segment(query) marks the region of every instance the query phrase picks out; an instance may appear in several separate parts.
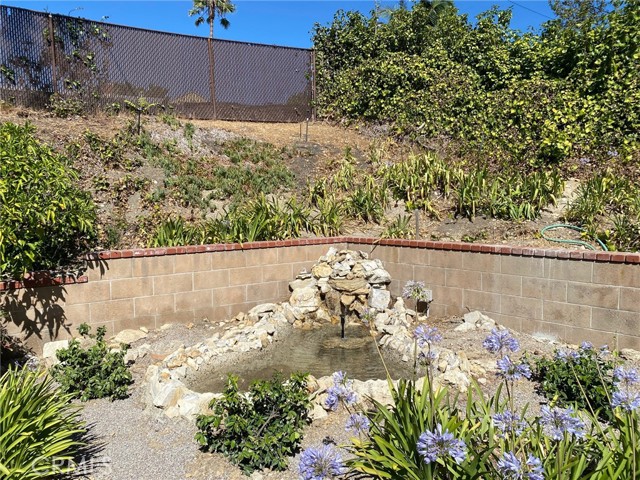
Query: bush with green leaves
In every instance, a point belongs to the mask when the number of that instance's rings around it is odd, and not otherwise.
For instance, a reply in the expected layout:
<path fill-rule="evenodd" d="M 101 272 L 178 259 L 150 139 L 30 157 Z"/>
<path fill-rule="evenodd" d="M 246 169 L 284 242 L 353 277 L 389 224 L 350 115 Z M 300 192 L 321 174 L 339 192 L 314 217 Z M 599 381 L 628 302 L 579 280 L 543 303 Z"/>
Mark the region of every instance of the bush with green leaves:
<path fill-rule="evenodd" d="M 52 369 L 52 373 L 55 379 L 60 385 L 61 390 L 83 401 L 91 399 L 108 397 L 112 400 L 126 398 L 128 394 L 128 386 L 133 383 L 131 373 L 124 361 L 124 356 L 127 350 L 127 345 L 121 345 L 120 351 L 112 351 L 104 339 L 106 331 L 104 326 L 98 327 L 95 335 L 90 334 L 90 327 L 86 324 L 80 324 L 78 331 L 89 345 L 85 349 L 78 339 L 72 339 L 68 348 L 58 350 L 56 354 L 59 361 Z"/>
<path fill-rule="evenodd" d="M 309 421 L 308 412 L 310 404 L 307 388 L 306 374 L 292 374 L 285 382 L 279 374 L 270 380 L 257 381 L 253 383 L 247 393 L 241 393 L 238 388 L 238 377 L 230 375 L 227 387 L 222 398 L 212 400 L 210 407 L 214 413 L 210 415 L 198 415 L 196 423 L 199 431 L 196 435 L 196 439 L 203 450 L 222 453 L 247 474 L 262 469 L 283 470 L 287 468 L 287 457 L 295 454 L 299 447 L 302 439 L 303 428 Z"/>
<path fill-rule="evenodd" d="M 79 407 L 69 403 L 73 395 L 56 390 L 53 380 L 43 371 L 33 371 L 26 367 L 11 367 L 0 379 L 0 477 L 6 480 L 24 480 L 50 478 L 73 472 L 75 468 L 74 458 L 84 443 L 78 438 L 87 431 L 78 416 Z"/>
<path fill-rule="evenodd" d="M 640 153 L 640 85 L 637 32 L 640 27 L 640 0 L 586 1 L 555 0 L 550 3 L 557 17 L 543 24 L 539 33 L 524 33 L 510 27 L 512 10 L 491 9 L 478 15 L 475 22 L 460 13 L 451 2 L 413 2 L 410 9 L 403 5 L 383 11 L 377 7 L 368 17 L 359 12 L 338 11 L 331 24 L 314 26 L 313 39 L 316 56 L 317 105 L 319 114 L 325 118 L 390 124 L 393 132 L 416 139 L 422 144 L 439 145 L 474 161 L 488 157 L 499 163 L 545 165 L 586 158 L 600 162 L 637 160 Z"/>
<path fill-rule="evenodd" d="M 540 357 L 531 362 L 533 369 L 533 379 L 539 382 L 541 392 L 549 399 L 561 405 L 587 409 L 599 414 L 603 419 L 611 420 L 613 412 L 608 408 L 610 401 L 609 392 L 613 390 L 613 371 L 616 365 L 615 361 L 607 352 L 594 349 L 590 344 L 585 342 L 578 350 L 560 349 L 555 351 L 553 358 Z"/>
<path fill-rule="evenodd" d="M 34 127 L 27 122 L 23 127 L 12 123 L 0 124 L 0 276 L 19 276 L 28 271 L 58 269 L 69 264 L 90 247 L 95 236 L 95 207 L 89 195 L 78 187 L 78 176 L 68 160 L 37 140 Z"/>

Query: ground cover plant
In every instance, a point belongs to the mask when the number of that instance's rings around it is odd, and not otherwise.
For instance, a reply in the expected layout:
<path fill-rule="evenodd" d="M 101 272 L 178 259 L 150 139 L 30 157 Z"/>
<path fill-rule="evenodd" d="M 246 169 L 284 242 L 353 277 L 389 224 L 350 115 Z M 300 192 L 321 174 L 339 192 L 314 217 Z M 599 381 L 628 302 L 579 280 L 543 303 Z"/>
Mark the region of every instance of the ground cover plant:
<path fill-rule="evenodd" d="M 238 377 L 229 376 L 227 387 L 222 398 L 212 400 L 210 407 L 214 413 L 210 415 L 198 415 L 196 423 L 199 430 L 195 437 L 203 450 L 222 453 L 247 474 L 263 468 L 269 468 L 273 470 L 283 470 L 287 468 L 287 457 L 296 453 L 302 440 L 303 428 L 309 421 L 308 412 L 310 404 L 306 387 L 306 374 L 292 374 L 287 380 L 277 375 L 269 380 L 255 381 L 246 393 L 240 393 L 238 386 Z"/>

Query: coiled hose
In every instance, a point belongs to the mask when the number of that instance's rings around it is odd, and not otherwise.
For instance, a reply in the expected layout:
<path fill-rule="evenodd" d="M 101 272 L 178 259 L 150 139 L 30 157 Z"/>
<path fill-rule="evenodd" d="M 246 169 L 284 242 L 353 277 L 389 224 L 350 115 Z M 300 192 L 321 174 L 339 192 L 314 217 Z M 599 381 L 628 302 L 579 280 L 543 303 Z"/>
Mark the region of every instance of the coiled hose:
<path fill-rule="evenodd" d="M 548 231 L 561 228 L 565 228 L 580 232 L 586 232 L 583 228 L 568 224 L 554 224 L 548 226 L 544 228 L 540 231 L 542 238 L 549 241 L 568 244 L 579 245 L 583 246 L 588 249 L 593 250 L 597 250 L 594 246 L 584 241 L 580 240 L 570 240 L 551 237 L 546 236 L 545 233 Z M 595 240 L 601 247 L 603 251 L 608 251 L 608 249 L 602 241 L 596 237 Z"/>

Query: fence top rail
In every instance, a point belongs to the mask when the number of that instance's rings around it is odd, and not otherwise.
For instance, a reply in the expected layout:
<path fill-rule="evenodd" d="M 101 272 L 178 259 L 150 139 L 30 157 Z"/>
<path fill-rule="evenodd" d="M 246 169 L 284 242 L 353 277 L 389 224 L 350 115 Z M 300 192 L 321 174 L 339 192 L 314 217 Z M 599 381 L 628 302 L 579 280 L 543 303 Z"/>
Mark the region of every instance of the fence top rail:
<path fill-rule="evenodd" d="M 18 10 L 42 15 L 89 22 L 101 25 L 153 33 L 158 34 L 181 37 L 192 38 L 206 41 L 209 37 L 196 35 L 177 33 L 132 26 L 93 20 L 81 17 L 76 17 L 60 14 L 46 12 L 19 7 L 4 5 L 0 5 L 0 10 Z M 214 38 L 214 42 L 220 42 L 244 45 L 268 47 L 283 49 L 303 51 L 310 52 L 314 50 L 310 48 L 296 47 L 256 42 L 250 42 L 234 40 Z"/>

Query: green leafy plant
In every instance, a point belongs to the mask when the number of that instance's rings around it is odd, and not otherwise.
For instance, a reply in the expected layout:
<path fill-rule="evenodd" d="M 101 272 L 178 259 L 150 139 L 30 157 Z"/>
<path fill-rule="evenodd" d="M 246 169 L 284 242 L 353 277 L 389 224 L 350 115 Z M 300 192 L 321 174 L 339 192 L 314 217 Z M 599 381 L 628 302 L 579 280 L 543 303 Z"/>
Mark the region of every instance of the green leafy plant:
<path fill-rule="evenodd" d="M 542 393 L 548 398 L 561 405 L 572 406 L 585 410 L 589 410 L 607 420 L 612 420 L 612 412 L 609 407 L 610 401 L 610 393 L 613 389 L 613 381 L 612 374 L 616 363 L 614 359 L 593 348 L 590 344 L 584 344 L 577 350 L 556 350 L 553 358 L 541 357 L 532 362 L 534 376 L 533 379 L 539 382 Z"/>
<path fill-rule="evenodd" d="M 34 136 L 35 128 L 28 123 L 21 127 L 12 123 L 5 123 L 0 126 L 0 275 L 20 275 L 27 271 L 59 268 L 64 265 L 68 265 L 89 248 L 95 237 L 95 207 L 89 195 L 77 187 L 78 173 L 70 167 L 66 158 L 53 152 L 49 147 L 39 142 Z"/>
<path fill-rule="evenodd" d="M 302 437 L 303 427 L 309 422 L 308 411 L 310 404 L 306 387 L 306 374 L 292 374 L 286 382 L 277 374 L 273 379 L 254 382 L 246 394 L 240 393 L 238 389 L 238 377 L 230 375 L 226 389 L 221 399 L 215 399 L 209 404 L 214 413 L 210 415 L 198 415 L 196 423 L 199 430 L 195 438 L 204 450 L 222 453 L 247 474 L 259 469 L 268 468 L 275 470 L 283 470 L 287 468 L 287 457 L 293 455 L 298 450 Z"/>
<path fill-rule="evenodd" d="M 76 98 L 66 98 L 56 93 L 49 98 L 49 108 L 57 118 L 68 118 L 74 116 L 79 116 L 83 114 L 85 110 L 84 102 L 80 99 Z"/>
<path fill-rule="evenodd" d="M 11 367 L 0 379 L 0 450 L 0 475 L 7 480 L 24 480 L 50 478 L 72 473 L 75 469 L 74 458 L 84 443 L 78 438 L 87 431 L 78 416 L 79 407 L 69 403 L 73 395 L 56 390 L 53 380 L 43 371 L 33 371 L 26 367 Z"/>
<path fill-rule="evenodd" d="M 90 327 L 86 324 L 81 324 L 77 330 L 85 340 L 91 339 L 92 344 L 84 349 L 78 339 L 72 339 L 68 348 L 59 350 L 56 353 L 59 363 L 53 367 L 52 372 L 62 391 L 80 399 L 84 401 L 91 399 L 108 397 L 112 400 L 126 398 L 128 394 L 128 387 L 132 382 L 132 375 L 124 361 L 124 356 L 127 350 L 127 345 L 121 345 L 120 351 L 112 351 L 104 340 L 106 331 L 105 327 L 98 327 L 95 335 L 90 335 Z"/>

